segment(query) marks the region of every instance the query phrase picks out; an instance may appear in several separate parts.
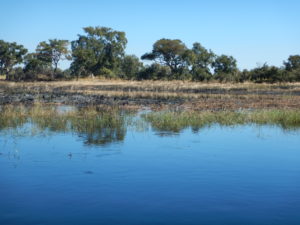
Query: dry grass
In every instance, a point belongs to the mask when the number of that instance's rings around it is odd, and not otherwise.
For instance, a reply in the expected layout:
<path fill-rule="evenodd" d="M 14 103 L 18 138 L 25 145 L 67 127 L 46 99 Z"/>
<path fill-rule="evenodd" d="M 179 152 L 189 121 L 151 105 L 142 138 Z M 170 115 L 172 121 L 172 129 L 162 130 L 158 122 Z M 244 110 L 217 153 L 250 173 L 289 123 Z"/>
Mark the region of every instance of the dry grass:
<path fill-rule="evenodd" d="M 180 81 L 177 80 L 173 81 L 153 81 L 149 80 L 143 81 L 132 81 L 120 80 L 116 79 L 114 80 L 93 78 L 95 79 L 80 79 L 77 81 L 65 81 L 43 82 L 5 82 L 0 85 L 7 85 L 11 87 L 16 86 L 27 86 L 36 87 L 45 86 L 53 88 L 66 87 L 66 86 L 75 88 L 78 87 L 82 87 L 95 88 L 111 86 L 122 88 L 135 88 L 137 87 L 141 89 L 148 90 L 162 89 L 165 90 L 173 90 L 175 91 L 187 89 L 190 90 L 194 90 L 207 88 L 214 89 L 214 88 L 227 90 L 232 89 L 237 89 L 260 90 L 264 89 L 266 90 L 275 89 L 283 87 L 285 89 L 296 89 L 300 90 L 300 83 L 279 83 L 271 84 L 265 83 L 259 84 L 250 82 L 240 83 L 226 83 L 212 82 L 208 83 L 202 82 Z"/>
<path fill-rule="evenodd" d="M 170 105 L 170 104 L 187 109 L 189 108 L 202 110 L 247 109 L 275 108 L 282 109 L 300 109 L 300 83 L 270 84 L 240 83 L 206 83 L 183 81 L 132 81 L 96 79 L 81 79 L 77 81 L 36 82 L 21 82 L 17 83 L 13 82 L 0 81 L 0 97 L 32 95 L 36 101 L 40 101 L 41 97 L 52 95 L 49 102 L 61 96 L 82 96 L 89 99 L 92 104 L 101 104 L 103 100 L 94 100 L 100 96 L 106 100 L 109 99 L 108 104 L 154 105 L 154 107 L 161 107 Z M 74 104 L 71 101 L 66 103 Z"/>

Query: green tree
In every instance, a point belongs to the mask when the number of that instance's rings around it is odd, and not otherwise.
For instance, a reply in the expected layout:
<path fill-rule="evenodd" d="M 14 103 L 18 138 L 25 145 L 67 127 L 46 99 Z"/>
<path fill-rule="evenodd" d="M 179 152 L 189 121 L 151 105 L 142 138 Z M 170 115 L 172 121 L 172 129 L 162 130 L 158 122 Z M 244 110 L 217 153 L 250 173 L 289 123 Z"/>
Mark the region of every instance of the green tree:
<path fill-rule="evenodd" d="M 211 67 L 212 69 L 212 63 L 214 62 L 215 54 L 210 50 L 208 50 L 201 45 L 201 44 L 197 42 L 193 44 L 193 48 L 191 50 L 189 57 L 190 58 L 189 63 L 191 66 L 191 72 L 193 76 L 193 79 L 202 81 L 204 80 L 208 80 L 212 78 Z"/>
<path fill-rule="evenodd" d="M 180 40 L 176 39 L 175 40 L 167 39 L 160 39 L 154 43 L 152 52 L 150 53 L 146 53 L 140 58 L 143 60 L 155 60 L 155 62 L 168 66 L 171 70 L 173 74 L 176 73 L 180 72 L 183 68 L 187 66 L 187 61 L 186 59 L 188 50 L 184 43 Z"/>
<path fill-rule="evenodd" d="M 214 70 L 215 73 L 234 73 L 237 69 L 237 65 L 236 58 L 235 60 L 232 56 L 220 55 L 222 56 L 217 56 L 217 57 L 213 63 L 212 63 Z"/>
<path fill-rule="evenodd" d="M 100 75 L 105 71 L 110 71 L 114 72 L 118 70 L 123 57 L 124 57 L 127 41 L 126 37 L 125 32 L 116 31 L 110 28 L 104 27 L 85 27 L 84 30 L 87 35 L 79 35 L 78 40 L 72 42 L 72 51 L 73 61 L 71 65 L 71 68 L 74 74 L 78 76 L 83 75 Z"/>
<path fill-rule="evenodd" d="M 69 44 L 69 41 L 65 40 L 50 39 L 48 43 L 44 41 L 39 43 L 36 50 L 38 59 L 41 62 L 52 64 L 53 70 L 52 78 L 54 78 L 55 73 L 56 73 L 59 61 L 68 59 L 67 60 L 71 59 L 70 52 L 68 48 Z"/>
<path fill-rule="evenodd" d="M 263 66 L 259 67 L 256 68 L 250 71 L 251 79 L 253 81 L 261 83 L 262 82 L 270 82 L 281 81 L 285 81 L 284 71 L 274 66 L 269 66 L 265 63 Z"/>
<path fill-rule="evenodd" d="M 286 70 L 290 71 L 298 69 L 300 69 L 300 55 L 290 55 L 286 63 L 285 61 L 284 63 Z"/>
<path fill-rule="evenodd" d="M 217 56 L 215 60 L 212 64 L 215 74 L 216 77 L 215 78 L 221 81 L 238 81 L 238 74 L 237 61 L 232 56 L 222 55 L 221 56 Z"/>
<path fill-rule="evenodd" d="M 156 63 L 154 63 L 150 65 L 145 67 L 139 72 L 138 77 L 139 80 L 149 79 L 156 80 L 170 80 L 171 78 L 172 73 L 170 67 Z"/>
<path fill-rule="evenodd" d="M 37 56 L 40 56 L 36 53 L 28 53 L 24 58 L 24 71 L 25 75 L 24 79 L 36 80 L 37 79 L 39 74 L 49 76 L 47 77 L 51 77 L 53 72 L 52 68 L 50 63 L 46 61 L 46 62 L 42 60 Z"/>
<path fill-rule="evenodd" d="M 15 42 L 10 43 L 2 40 L 0 40 L 0 74 L 5 74 L 7 75 L 7 79 L 9 79 L 9 73 L 15 65 L 22 63 L 24 57 L 27 52 L 27 50 L 23 45 L 19 45 Z"/>
<path fill-rule="evenodd" d="M 138 75 L 138 74 L 141 70 L 143 68 L 143 64 L 139 61 L 139 58 L 134 55 L 127 55 L 123 58 L 121 66 L 122 75 L 122 78 L 129 79 L 136 79 Z"/>

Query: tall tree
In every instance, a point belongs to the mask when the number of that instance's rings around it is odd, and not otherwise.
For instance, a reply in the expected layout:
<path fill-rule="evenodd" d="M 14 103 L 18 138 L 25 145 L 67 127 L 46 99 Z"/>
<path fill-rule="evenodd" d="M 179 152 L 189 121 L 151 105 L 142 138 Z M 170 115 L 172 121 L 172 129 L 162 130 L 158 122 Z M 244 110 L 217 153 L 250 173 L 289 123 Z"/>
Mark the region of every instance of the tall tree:
<path fill-rule="evenodd" d="M 237 71 L 237 63 L 236 58 L 235 60 L 232 56 L 222 55 L 217 57 L 216 57 L 215 61 L 212 64 L 214 68 L 214 72 L 218 74 L 218 73 L 231 74 Z"/>
<path fill-rule="evenodd" d="M 27 49 L 22 45 L 19 45 L 15 42 L 10 43 L 2 40 L 0 40 L 0 74 L 4 74 L 8 75 L 11 70 L 15 65 L 23 62 L 23 59 L 26 53 L 27 53 Z"/>
<path fill-rule="evenodd" d="M 190 58 L 191 72 L 193 75 L 194 79 L 199 80 L 201 80 L 210 79 L 212 75 L 211 73 L 212 63 L 213 63 L 215 58 L 215 54 L 210 50 L 208 50 L 201 45 L 201 44 L 197 42 L 193 44 L 193 48 L 191 50 Z"/>
<path fill-rule="evenodd" d="M 137 57 L 134 55 L 126 55 L 123 59 L 121 66 L 121 70 L 123 75 L 122 77 L 128 79 L 135 79 L 138 77 L 138 73 L 140 72 L 143 67 L 143 63 L 140 62 L 138 57 Z"/>
<path fill-rule="evenodd" d="M 36 79 L 39 73 L 40 74 L 51 76 L 53 72 L 52 71 L 51 64 L 42 60 L 39 58 L 37 53 L 28 53 L 24 58 L 24 69 L 23 69 L 26 74 L 26 77 L 32 79 Z"/>
<path fill-rule="evenodd" d="M 300 55 L 290 55 L 286 63 L 285 61 L 284 64 L 286 68 L 286 70 L 290 71 L 293 70 L 300 69 Z"/>
<path fill-rule="evenodd" d="M 56 73 L 59 61 L 67 59 L 71 59 L 70 52 L 68 48 L 69 42 L 70 41 L 64 40 L 50 39 L 48 43 L 44 41 L 39 43 L 36 50 L 39 61 L 40 60 L 46 63 L 52 64 L 53 68 L 53 73 L 52 77 Z"/>
<path fill-rule="evenodd" d="M 152 52 L 150 53 L 145 53 L 141 58 L 141 59 L 145 60 L 154 60 L 159 63 L 167 66 L 171 69 L 172 73 L 178 73 L 183 67 L 187 66 L 187 62 L 185 59 L 187 55 L 188 50 L 184 43 L 180 40 L 176 39 L 175 40 L 167 39 L 160 39 L 154 43 Z"/>
<path fill-rule="evenodd" d="M 101 75 L 102 70 L 103 72 L 108 70 L 113 71 L 117 70 L 120 65 L 121 61 L 124 56 L 127 42 L 125 32 L 116 31 L 110 28 L 104 27 L 85 27 L 84 30 L 87 35 L 79 35 L 78 40 L 72 42 L 72 50 L 73 62 L 71 66 L 73 73 L 78 75 L 81 73 L 88 75 Z"/>

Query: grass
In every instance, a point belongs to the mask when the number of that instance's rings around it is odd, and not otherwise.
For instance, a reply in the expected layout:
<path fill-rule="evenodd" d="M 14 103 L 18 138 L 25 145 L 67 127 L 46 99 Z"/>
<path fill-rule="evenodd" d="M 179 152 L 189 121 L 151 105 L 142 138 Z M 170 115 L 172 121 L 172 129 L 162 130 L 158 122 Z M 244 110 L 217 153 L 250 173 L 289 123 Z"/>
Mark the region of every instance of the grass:
<path fill-rule="evenodd" d="M 38 104 L 31 107 L 6 105 L 0 108 L 0 130 L 13 129 L 20 127 L 27 123 L 34 124 L 34 129 L 37 133 L 46 130 L 52 132 L 73 132 L 79 134 L 83 134 L 91 136 L 97 134 L 98 138 L 102 135 L 121 137 L 125 132 L 126 127 L 129 125 L 135 126 L 137 128 L 147 122 L 154 128 L 158 130 L 179 132 L 181 130 L 190 127 L 197 129 L 215 124 L 226 126 L 249 124 L 256 124 L 263 125 L 267 124 L 280 126 L 285 129 L 289 129 L 300 128 L 300 110 L 274 110 L 234 111 L 221 111 L 217 112 L 209 111 L 182 111 L 178 112 L 170 111 L 154 111 L 141 114 L 141 117 L 132 119 L 135 114 L 135 111 L 126 111 L 115 108 L 101 108 L 97 107 L 75 108 L 63 111 L 58 107 L 51 105 L 42 105 Z"/>
<path fill-rule="evenodd" d="M 18 86 L 19 87 L 23 86 L 30 87 L 37 87 L 42 86 L 52 88 L 56 88 L 69 86 L 75 89 L 79 87 L 91 88 L 93 87 L 98 89 L 102 87 L 108 87 L 117 89 L 132 88 L 137 88 L 145 91 L 150 90 L 154 91 L 169 90 L 169 91 L 196 90 L 205 88 L 214 89 L 242 89 L 255 90 L 281 88 L 282 89 L 291 89 L 300 88 L 300 83 L 276 83 L 272 84 L 266 83 L 255 83 L 251 82 L 239 83 L 230 83 L 208 82 L 210 83 L 203 82 L 181 81 L 176 80 L 172 81 L 161 81 L 163 80 L 155 81 L 150 80 L 140 81 L 136 81 L 99 79 L 95 78 L 96 79 L 80 79 L 77 81 L 65 81 L 43 82 L 14 82 L 2 81 L 2 85 Z"/>
<path fill-rule="evenodd" d="M 55 132 L 71 132 L 78 135 L 82 138 L 84 138 L 86 144 L 104 144 L 113 141 L 123 140 L 126 130 L 125 121 L 126 115 L 127 114 L 116 109 L 107 110 L 103 110 L 96 107 L 90 107 L 82 109 L 76 108 L 64 112 L 60 111 L 58 107 L 53 106 L 49 106 L 36 105 L 32 107 L 18 106 L 6 105 L 8 106 L 2 106 L 0 110 L 1 117 L 0 118 L 0 130 L 5 131 L 9 130 L 13 131 L 23 127 L 27 123 L 31 124 L 28 129 L 25 129 L 23 133 L 33 135 L 49 135 Z"/>
<path fill-rule="evenodd" d="M 285 129 L 291 129 L 300 128 L 300 110 L 258 110 L 253 112 L 245 111 L 239 112 L 225 111 L 217 112 L 205 111 L 195 112 L 197 111 L 183 112 L 154 112 L 143 115 L 143 118 L 152 125 L 155 129 L 162 131 L 170 131 L 177 132 L 188 127 L 192 127 L 193 129 L 197 129 L 215 124 L 226 126 L 249 124 L 270 125 L 274 125 L 279 126 Z"/>
<path fill-rule="evenodd" d="M 57 102 L 61 101 L 65 104 L 91 104 L 124 105 L 136 107 L 148 106 L 153 108 L 168 107 L 180 107 L 185 109 L 202 110 L 227 110 L 248 109 L 300 109 L 300 83 L 272 84 L 236 83 L 207 83 L 183 81 L 133 81 L 96 79 L 81 79 L 77 81 L 33 82 L 14 82 L 0 81 L 0 104 L 9 103 L 17 103 L 22 99 L 25 103 L 28 95 L 30 99 L 29 103 L 33 102 Z M 77 96 L 83 97 L 78 103 Z"/>

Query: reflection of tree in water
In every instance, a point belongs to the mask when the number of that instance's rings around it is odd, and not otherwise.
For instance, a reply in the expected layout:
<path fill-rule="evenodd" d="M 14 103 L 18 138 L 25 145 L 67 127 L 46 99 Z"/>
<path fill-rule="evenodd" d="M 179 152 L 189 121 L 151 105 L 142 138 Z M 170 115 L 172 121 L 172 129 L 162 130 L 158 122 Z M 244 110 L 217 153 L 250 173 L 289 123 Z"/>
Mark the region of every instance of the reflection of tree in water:
<path fill-rule="evenodd" d="M 104 127 L 99 129 L 98 129 L 93 132 L 89 133 L 82 133 L 78 135 L 83 138 L 86 145 L 103 145 L 115 142 L 119 142 L 123 141 L 126 133 L 126 131 L 125 127 L 105 128 Z"/>
<path fill-rule="evenodd" d="M 75 119 L 70 121 L 71 131 L 79 135 L 83 139 L 85 144 L 90 145 L 103 145 L 114 142 L 118 142 L 123 141 L 126 133 L 125 115 L 119 111 L 113 111 L 111 112 L 102 112 L 90 118 L 84 117 L 79 120 Z"/>

